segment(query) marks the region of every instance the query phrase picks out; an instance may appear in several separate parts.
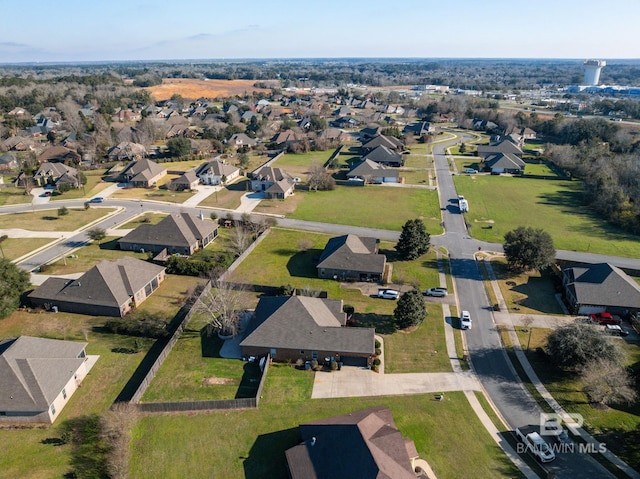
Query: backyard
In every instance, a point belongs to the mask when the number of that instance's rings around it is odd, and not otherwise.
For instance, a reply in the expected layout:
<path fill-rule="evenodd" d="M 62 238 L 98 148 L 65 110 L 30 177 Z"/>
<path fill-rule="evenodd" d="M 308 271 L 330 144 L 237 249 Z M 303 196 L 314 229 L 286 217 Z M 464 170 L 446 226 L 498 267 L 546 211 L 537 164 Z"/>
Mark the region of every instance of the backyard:
<path fill-rule="evenodd" d="M 104 332 L 102 326 L 108 318 L 62 313 L 29 312 L 25 310 L 18 310 L 0 322 L 0 337 L 7 338 L 23 335 L 88 342 L 87 354 L 100 356 L 99 360 L 65 407 L 54 425 L 50 428 L 16 429 L 0 429 L 0 440 L 3 445 L 3 452 L 0 456 L 0 467 L 2 477 L 40 478 L 65 477 L 70 468 L 70 447 L 58 445 L 55 439 L 59 437 L 58 427 L 67 419 L 93 413 L 100 414 L 108 409 L 123 389 L 153 343 L 151 340 Z M 185 295 L 193 289 L 199 280 L 195 278 L 169 276 L 154 294 L 140 306 L 140 311 L 160 312 L 168 318 L 173 317 L 183 303 Z M 131 353 L 136 347 L 141 350 L 137 353 Z"/>
<path fill-rule="evenodd" d="M 478 175 L 471 176 L 463 175 L 454 178 L 458 193 L 463 194 L 469 202 L 470 212 L 466 215 L 471 235 L 479 240 L 502 243 L 505 233 L 521 225 L 544 229 L 553 237 L 556 249 L 579 251 L 629 257 L 635 257 L 640 246 L 639 238 L 607 224 L 589 211 L 582 201 L 582 183 L 578 181 L 555 181 L 502 176 Z"/>

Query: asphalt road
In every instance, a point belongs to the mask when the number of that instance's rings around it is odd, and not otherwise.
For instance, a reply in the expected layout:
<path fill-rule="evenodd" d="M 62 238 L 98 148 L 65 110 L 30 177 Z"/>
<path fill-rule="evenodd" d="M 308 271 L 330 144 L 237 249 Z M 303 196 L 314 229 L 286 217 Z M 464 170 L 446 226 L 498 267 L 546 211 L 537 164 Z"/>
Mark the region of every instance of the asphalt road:
<path fill-rule="evenodd" d="M 478 249 L 478 242 L 472 240 L 467 233 L 464 218 L 457 205 L 457 193 L 444 151 L 447 143 L 433 146 L 439 192 L 446 232 L 437 242 L 448 247 L 460 309 L 469 311 L 473 320 L 473 328 L 464 332 L 473 368 L 487 393 L 511 428 L 527 425 L 539 425 L 542 411 L 535 400 L 529 395 L 516 373 L 501 343 L 474 254 Z M 586 454 L 558 454 L 556 460 L 545 465 L 546 469 L 555 473 L 558 479 L 604 478 L 613 477 L 603 466 Z M 490 250 L 498 251 L 502 249 L 499 244 Z"/>

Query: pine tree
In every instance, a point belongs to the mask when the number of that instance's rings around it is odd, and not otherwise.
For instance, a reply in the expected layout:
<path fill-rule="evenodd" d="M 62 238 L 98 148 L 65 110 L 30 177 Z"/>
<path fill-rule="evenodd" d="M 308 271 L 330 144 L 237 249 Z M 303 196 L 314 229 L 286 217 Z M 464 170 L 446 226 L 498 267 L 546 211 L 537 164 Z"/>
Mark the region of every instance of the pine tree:
<path fill-rule="evenodd" d="M 422 220 L 418 219 L 408 220 L 403 227 L 398 243 L 395 247 L 402 259 L 409 260 L 415 259 L 426 253 L 429 249 L 430 243 L 430 237 Z"/>

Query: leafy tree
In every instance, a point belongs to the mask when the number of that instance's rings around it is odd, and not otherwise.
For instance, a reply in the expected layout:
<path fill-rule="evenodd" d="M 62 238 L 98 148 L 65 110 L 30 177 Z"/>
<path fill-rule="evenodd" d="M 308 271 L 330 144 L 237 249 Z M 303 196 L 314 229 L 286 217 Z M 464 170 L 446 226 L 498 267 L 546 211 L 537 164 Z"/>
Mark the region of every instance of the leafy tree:
<path fill-rule="evenodd" d="M 543 230 L 520 226 L 514 230 L 507 232 L 505 236 L 504 250 L 509 267 L 514 271 L 541 270 L 552 264 L 555 258 L 556 251 L 551 236 Z"/>
<path fill-rule="evenodd" d="M 320 117 L 316 115 L 314 115 L 310 117 L 310 125 L 309 129 L 312 131 L 319 131 L 325 129 L 327 126 L 327 121 L 323 118 Z"/>
<path fill-rule="evenodd" d="M 29 273 L 21 269 L 9 260 L 5 258 L 0 258 L 0 318 L 4 318 L 17 309 L 20 303 L 20 295 L 29 287 L 30 283 Z"/>
<path fill-rule="evenodd" d="M 246 169 L 248 167 L 249 163 L 249 156 L 245 153 L 241 153 L 238 157 L 239 164 L 242 169 Z"/>
<path fill-rule="evenodd" d="M 394 317 L 397 329 L 405 329 L 413 326 L 417 326 L 422 323 L 427 314 L 425 304 L 421 292 L 415 289 L 413 289 L 401 295 L 394 311 Z"/>
<path fill-rule="evenodd" d="M 59 208 L 58 208 L 57 212 L 58 216 L 65 216 L 69 214 L 69 211 L 67 207 L 63 206 Z"/>
<path fill-rule="evenodd" d="M 461 143 L 459 149 L 460 154 L 464 154 L 467 150 L 465 143 Z"/>
<path fill-rule="evenodd" d="M 187 138 L 172 138 L 167 141 L 167 146 L 170 156 L 175 157 L 184 157 L 188 156 L 191 152 L 191 141 Z"/>
<path fill-rule="evenodd" d="M 106 231 L 102 228 L 96 227 L 87 231 L 87 236 L 93 241 L 97 241 L 100 245 L 100 243 L 106 236 Z"/>
<path fill-rule="evenodd" d="M 426 253 L 429 249 L 430 243 L 430 236 L 424 224 L 421 219 L 416 219 L 412 220 L 408 220 L 403 227 L 399 240 L 395 247 L 402 259 L 409 260 L 415 259 Z"/>
<path fill-rule="evenodd" d="M 587 363 L 583 368 L 580 376 L 584 391 L 592 402 L 608 405 L 611 404 L 630 403 L 636 400 L 637 394 L 633 387 L 634 382 L 632 377 L 627 370 L 614 361 L 598 358 Z"/>
<path fill-rule="evenodd" d="M 572 323 L 557 329 L 548 336 L 547 343 L 547 351 L 553 363 L 561 367 L 578 370 L 593 361 L 601 359 L 614 362 L 620 364 L 623 357 L 622 351 L 618 345 L 595 328 L 586 324 Z"/>
<path fill-rule="evenodd" d="M 0 236 L 0 251 L 2 254 L 3 259 L 5 256 L 4 251 L 1 245 L 1 243 L 8 239 L 8 235 L 4 235 Z"/>

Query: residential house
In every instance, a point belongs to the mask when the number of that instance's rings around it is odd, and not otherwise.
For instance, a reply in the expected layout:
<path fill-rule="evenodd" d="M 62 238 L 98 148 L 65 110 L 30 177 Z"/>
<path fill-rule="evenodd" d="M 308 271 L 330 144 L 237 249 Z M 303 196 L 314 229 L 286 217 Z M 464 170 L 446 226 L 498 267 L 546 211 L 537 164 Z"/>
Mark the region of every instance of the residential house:
<path fill-rule="evenodd" d="M 484 158 L 499 153 L 506 153 L 514 155 L 522 158 L 523 153 L 521 148 L 517 145 L 506 139 L 504 139 L 499 142 L 489 145 L 479 145 L 477 148 L 477 156 Z"/>
<path fill-rule="evenodd" d="M 244 133 L 238 133 L 234 134 L 226 140 L 227 144 L 232 148 L 237 150 L 244 147 L 251 148 L 255 147 L 258 143 L 256 139 L 250 137 Z"/>
<path fill-rule="evenodd" d="M 97 360 L 97 356 L 87 356 L 85 349 L 88 343 L 66 341 L 25 336 L 12 339 L 0 340 L 0 416 L 0 424 L 42 423 L 52 424 L 85 378 Z"/>
<path fill-rule="evenodd" d="M 252 173 L 251 184 L 252 191 L 264 192 L 266 199 L 284 199 L 293 194 L 295 187 L 295 182 L 293 177 L 288 173 L 282 169 L 269 166 L 265 166 Z"/>
<path fill-rule="evenodd" d="M 140 304 L 157 289 L 164 278 L 166 268 L 130 257 L 124 257 L 114 261 L 103 261 L 86 272 L 79 279 L 71 279 L 52 277 L 46 279 L 44 283 L 28 295 L 33 306 L 47 309 L 88 315 L 122 317 Z"/>
<path fill-rule="evenodd" d="M 146 155 L 146 149 L 144 145 L 127 141 L 123 141 L 110 149 L 107 154 L 110 161 L 129 161 L 143 159 Z"/>
<path fill-rule="evenodd" d="M 509 153 L 496 153 L 484 158 L 484 169 L 494 174 L 508 173 L 513 174 L 520 174 L 523 172 L 526 165 L 522 159 L 516 155 Z"/>
<path fill-rule="evenodd" d="M 398 152 L 394 151 L 383 145 L 380 145 L 370 151 L 362 157 L 362 160 L 370 160 L 377 163 L 388 166 L 399 167 L 404 165 L 404 156 Z"/>
<path fill-rule="evenodd" d="M 12 153 L 6 153 L 0 156 L 0 171 L 10 170 L 18 168 L 18 163 L 15 157 Z"/>
<path fill-rule="evenodd" d="M 240 169 L 232 165 L 226 163 L 216 158 L 214 160 L 204 163 L 195 169 L 196 174 L 203 184 L 208 185 L 219 185 L 231 182 L 240 176 Z"/>
<path fill-rule="evenodd" d="M 404 127 L 403 132 L 404 135 L 410 134 L 414 134 L 415 136 L 422 137 L 422 136 L 435 133 L 435 127 L 432 123 L 428 122 L 414 122 Z"/>
<path fill-rule="evenodd" d="M 605 311 L 615 314 L 625 315 L 640 312 L 640 285 L 632 278 L 619 268 L 608 263 L 599 263 L 595 264 L 585 264 L 563 267 L 562 272 L 562 281 L 566 303 L 575 314 L 591 314 Z"/>
<path fill-rule="evenodd" d="M 34 149 L 33 144 L 33 140 L 27 137 L 13 136 L 3 141 L 2 145 L 2 149 L 6 151 L 25 151 Z"/>
<path fill-rule="evenodd" d="M 334 479 L 375 478 L 412 479 L 429 477 L 419 467 L 417 450 L 414 442 L 403 436 L 395 424 L 390 409 L 380 406 L 306 423 L 299 426 L 302 442 L 285 452 L 289 473 L 292 479 L 313 479 L 330 478 Z"/>
<path fill-rule="evenodd" d="M 116 113 L 112 115 L 112 120 L 115 122 L 131 122 L 138 121 L 142 118 L 140 112 L 135 112 L 130 109 L 119 109 Z"/>
<path fill-rule="evenodd" d="M 373 184 L 390 183 L 395 183 L 399 182 L 399 170 L 387 168 L 383 164 L 377 163 L 369 159 L 365 159 L 354 165 L 346 175 L 349 178 L 361 179 L 367 183 Z"/>
<path fill-rule="evenodd" d="M 61 145 L 57 145 L 48 148 L 41 153 L 38 158 L 38 163 L 51 162 L 58 162 L 68 164 L 78 164 L 82 157 L 75 151 Z"/>
<path fill-rule="evenodd" d="M 29 115 L 28 111 L 21 107 L 16 107 L 7 113 L 8 116 L 12 116 L 18 118 L 24 118 L 29 116 Z"/>
<path fill-rule="evenodd" d="M 386 256 L 378 253 L 379 247 L 379 240 L 371 237 L 360 237 L 350 234 L 332 238 L 328 241 L 318 261 L 317 268 L 318 277 L 326 279 L 330 278 L 341 281 L 368 281 L 381 282 L 386 266 Z"/>
<path fill-rule="evenodd" d="M 177 191 L 194 190 L 199 185 L 200 181 L 196 173 L 196 169 L 192 169 L 187 171 L 181 175 L 177 178 L 171 180 L 171 189 Z"/>
<path fill-rule="evenodd" d="M 157 184 L 158 181 L 167 174 L 167 170 L 153 161 L 145 158 L 139 160 L 130 162 L 118 175 L 117 180 L 121 182 L 130 183 L 135 187 L 151 187 Z"/>
<path fill-rule="evenodd" d="M 41 164 L 39 168 L 33 176 L 34 180 L 38 186 L 53 185 L 58 189 L 63 184 L 68 184 L 74 188 L 79 188 L 82 184 L 78 170 L 63 163 L 58 163 L 46 162 Z"/>
<path fill-rule="evenodd" d="M 296 143 L 299 143 L 303 141 L 307 138 L 304 134 L 299 133 L 289 129 L 279 133 L 275 135 L 272 139 L 273 143 L 280 148 L 284 148 Z"/>
<path fill-rule="evenodd" d="M 403 143 L 398 139 L 394 137 L 390 136 L 383 135 L 379 135 L 362 144 L 362 149 L 366 151 L 371 151 L 379 147 L 379 146 L 383 146 L 388 149 L 392 151 L 401 151 L 404 147 Z"/>
<path fill-rule="evenodd" d="M 348 365 L 367 366 L 370 358 L 375 352 L 374 336 L 375 330 L 371 328 L 356 328 L 346 327 L 346 315 L 343 311 L 343 301 L 301 296 L 282 296 L 278 297 L 261 297 L 244 338 L 240 343 L 243 355 L 258 357 L 265 356 L 269 353 L 274 361 L 303 360 L 338 361 Z"/>
<path fill-rule="evenodd" d="M 376 137 L 382 135 L 383 127 L 376 125 L 370 125 L 360 130 L 360 137 L 363 141 L 367 141 Z"/>
<path fill-rule="evenodd" d="M 171 214 L 156 224 L 142 224 L 117 241 L 121 250 L 132 251 L 146 251 L 158 254 L 166 249 L 167 254 L 191 255 L 197 250 L 204 248 L 218 236 L 218 226 L 216 222 L 188 213 Z"/>

